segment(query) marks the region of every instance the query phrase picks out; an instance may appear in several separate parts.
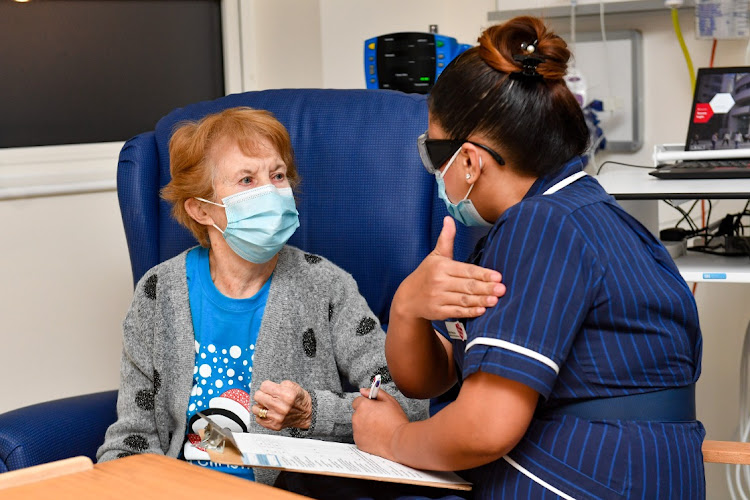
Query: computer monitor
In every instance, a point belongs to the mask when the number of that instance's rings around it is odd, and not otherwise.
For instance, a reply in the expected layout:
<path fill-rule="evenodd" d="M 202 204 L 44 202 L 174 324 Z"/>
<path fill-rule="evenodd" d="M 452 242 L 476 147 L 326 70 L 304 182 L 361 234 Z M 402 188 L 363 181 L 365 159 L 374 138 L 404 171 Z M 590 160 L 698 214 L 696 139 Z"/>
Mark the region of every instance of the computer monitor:
<path fill-rule="evenodd" d="M 697 75 L 685 149 L 687 151 L 745 149 L 750 147 L 750 67 L 726 67 L 722 68 L 700 68 Z"/>

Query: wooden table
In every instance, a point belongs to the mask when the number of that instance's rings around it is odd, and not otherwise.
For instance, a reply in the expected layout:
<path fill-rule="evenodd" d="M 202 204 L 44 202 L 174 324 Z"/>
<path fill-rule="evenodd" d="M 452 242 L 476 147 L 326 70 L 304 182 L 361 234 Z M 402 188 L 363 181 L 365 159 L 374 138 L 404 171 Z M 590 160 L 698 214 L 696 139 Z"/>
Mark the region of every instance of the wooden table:
<path fill-rule="evenodd" d="M 92 469 L 60 476 L 2 490 L 0 497 L 4 500 L 65 499 L 100 499 L 127 500 L 144 499 L 165 500 L 175 498 L 195 498 L 240 499 L 257 498 L 265 500 L 297 500 L 307 498 L 286 491 L 238 478 L 161 455 L 141 454 L 95 465 Z"/>

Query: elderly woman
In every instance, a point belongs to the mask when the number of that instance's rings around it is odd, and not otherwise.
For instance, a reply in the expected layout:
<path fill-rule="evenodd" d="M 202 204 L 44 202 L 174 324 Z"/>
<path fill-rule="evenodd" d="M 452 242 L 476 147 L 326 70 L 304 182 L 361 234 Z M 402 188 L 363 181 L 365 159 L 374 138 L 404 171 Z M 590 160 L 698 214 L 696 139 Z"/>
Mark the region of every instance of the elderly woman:
<path fill-rule="evenodd" d="M 109 429 L 97 455 L 100 462 L 136 453 L 160 453 L 267 483 L 273 482 L 275 471 L 233 467 L 210 463 L 197 434 L 206 424 L 199 412 L 233 431 L 257 433 L 281 432 L 290 436 L 352 442 L 351 403 L 360 393 L 344 391 L 368 385 L 375 374 L 382 375 L 384 389 L 397 397 L 412 419 L 427 418 L 427 402 L 406 399 L 397 391 L 387 370 L 384 354 L 385 335 L 350 275 L 324 258 L 284 244 L 300 225 L 292 189 L 298 181 L 289 134 L 269 112 L 247 108 L 233 108 L 178 127 L 169 144 L 171 179 L 161 195 L 172 204 L 174 217 L 194 234 L 200 245 L 154 267 L 137 284 L 134 299 L 124 322 L 124 342 L 117 420 Z"/>

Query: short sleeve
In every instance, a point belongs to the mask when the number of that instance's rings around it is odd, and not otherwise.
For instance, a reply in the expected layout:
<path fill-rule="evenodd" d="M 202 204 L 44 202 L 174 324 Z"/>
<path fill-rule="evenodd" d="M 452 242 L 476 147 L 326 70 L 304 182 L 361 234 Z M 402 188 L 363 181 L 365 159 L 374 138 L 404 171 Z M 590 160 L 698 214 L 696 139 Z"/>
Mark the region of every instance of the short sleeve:
<path fill-rule="evenodd" d="M 488 239 L 479 265 L 494 269 L 502 273 L 506 291 L 497 304 L 481 316 L 468 322 L 462 375 L 464 379 L 476 371 L 491 373 L 523 383 L 547 398 L 551 392 L 561 368 L 594 300 L 595 290 L 603 273 L 584 236 L 571 219 L 550 202 L 528 200 L 511 208 Z"/>

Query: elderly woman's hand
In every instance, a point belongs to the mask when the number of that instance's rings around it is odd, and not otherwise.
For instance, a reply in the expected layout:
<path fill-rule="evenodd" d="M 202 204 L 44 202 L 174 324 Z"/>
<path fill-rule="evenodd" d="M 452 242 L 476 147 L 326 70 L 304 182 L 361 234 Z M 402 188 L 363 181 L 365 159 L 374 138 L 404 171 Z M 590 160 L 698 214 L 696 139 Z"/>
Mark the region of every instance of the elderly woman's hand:
<path fill-rule="evenodd" d="M 251 409 L 256 418 L 256 422 L 266 428 L 277 431 L 291 427 L 303 429 L 307 429 L 311 426 L 312 408 L 312 400 L 310 394 L 299 385 L 286 379 L 279 384 L 266 379 L 253 396 L 256 403 Z"/>
<path fill-rule="evenodd" d="M 422 318 L 428 320 L 443 320 L 449 318 L 461 318 L 476 317 L 482 315 L 488 307 L 494 306 L 505 292 L 505 286 L 501 283 L 502 275 L 497 271 L 453 260 L 453 248 L 456 231 L 455 222 L 451 217 L 446 217 L 435 248 L 422 262 L 415 271 L 404 280 L 395 294 L 392 307 L 401 315 L 412 318 Z"/>

